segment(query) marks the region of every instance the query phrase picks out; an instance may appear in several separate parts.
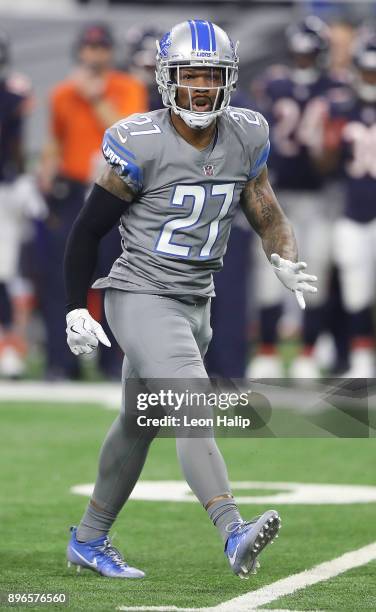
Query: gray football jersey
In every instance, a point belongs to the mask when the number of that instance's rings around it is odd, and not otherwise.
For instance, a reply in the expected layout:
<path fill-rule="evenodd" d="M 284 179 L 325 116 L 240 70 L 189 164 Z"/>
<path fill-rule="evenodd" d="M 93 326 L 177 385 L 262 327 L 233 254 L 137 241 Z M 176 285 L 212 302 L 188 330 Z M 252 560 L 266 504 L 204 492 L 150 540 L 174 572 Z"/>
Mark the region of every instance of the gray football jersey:
<path fill-rule="evenodd" d="M 108 277 L 95 282 L 94 288 L 112 287 L 136 292 L 164 294 L 214 296 L 213 273 L 221 269 L 233 219 L 238 206 L 241 193 L 247 181 L 257 176 L 265 165 L 269 153 L 268 125 L 263 116 L 248 109 L 230 107 L 218 118 L 216 135 L 212 143 L 204 150 L 199 151 L 180 136 L 173 126 L 168 108 L 142 114 L 136 114 L 118 122 L 106 131 L 103 143 L 103 154 L 110 165 L 135 194 L 134 200 L 125 211 L 121 219 L 120 230 L 123 252 L 113 265 Z"/>

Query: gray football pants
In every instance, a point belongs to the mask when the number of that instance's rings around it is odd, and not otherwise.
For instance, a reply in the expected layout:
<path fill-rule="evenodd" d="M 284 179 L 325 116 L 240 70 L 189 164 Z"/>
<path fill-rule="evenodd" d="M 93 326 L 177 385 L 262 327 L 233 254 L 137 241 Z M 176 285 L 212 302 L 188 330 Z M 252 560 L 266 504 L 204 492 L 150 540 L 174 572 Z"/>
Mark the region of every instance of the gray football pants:
<path fill-rule="evenodd" d="M 125 354 L 122 378 L 123 399 L 120 413 L 107 434 L 100 453 L 99 468 L 92 500 L 104 509 L 114 514 L 119 512 L 131 493 L 138 479 L 144 464 L 150 444 L 158 432 L 158 428 L 150 429 L 134 427 L 137 418 L 140 414 L 135 405 L 130 405 L 127 390 L 128 379 L 148 379 L 148 392 L 153 391 L 153 379 L 176 379 L 177 390 L 182 379 L 199 379 L 206 384 L 209 380 L 202 360 L 211 339 L 210 316 L 210 300 L 197 305 L 189 305 L 168 297 L 127 292 L 115 289 L 108 289 L 105 298 L 105 308 L 107 320 L 116 339 Z M 205 506 L 212 498 L 230 492 L 226 466 L 213 437 L 213 433 L 208 427 L 208 435 L 204 437 L 176 437 L 177 453 L 185 479 L 201 503 Z"/>

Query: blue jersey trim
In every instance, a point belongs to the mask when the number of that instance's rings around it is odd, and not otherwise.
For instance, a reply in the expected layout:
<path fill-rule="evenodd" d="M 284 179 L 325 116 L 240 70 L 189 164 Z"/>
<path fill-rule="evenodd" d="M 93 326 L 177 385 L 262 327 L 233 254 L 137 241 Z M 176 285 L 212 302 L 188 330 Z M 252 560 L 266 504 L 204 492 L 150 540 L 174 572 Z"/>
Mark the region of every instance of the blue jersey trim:
<path fill-rule="evenodd" d="M 107 135 L 107 137 L 113 145 L 115 147 L 120 150 L 133 159 L 137 159 L 135 154 L 133 154 L 133 153 L 122 146 L 114 139 L 108 131 L 106 131 L 105 138 Z"/>
<path fill-rule="evenodd" d="M 262 168 L 266 163 L 269 155 L 270 149 L 270 141 L 268 140 L 260 155 L 259 156 L 256 160 L 252 169 L 251 170 L 249 177 L 251 179 L 255 178 L 260 172 Z"/>
<path fill-rule="evenodd" d="M 138 189 L 141 190 L 142 186 L 142 173 L 141 168 L 131 162 L 128 162 L 127 170 L 123 172 L 123 175 L 129 174 L 129 175 L 134 183 L 136 183 Z"/>
<path fill-rule="evenodd" d="M 141 191 L 142 185 L 142 169 L 133 162 L 129 160 L 126 160 L 119 156 L 115 150 L 114 151 L 115 147 L 110 145 L 107 141 L 105 136 L 102 147 L 103 153 L 108 163 L 115 168 L 116 173 L 121 176 L 125 177 L 130 176 L 131 180 L 137 185 L 137 189 Z M 109 151 L 105 149 L 108 147 Z"/>

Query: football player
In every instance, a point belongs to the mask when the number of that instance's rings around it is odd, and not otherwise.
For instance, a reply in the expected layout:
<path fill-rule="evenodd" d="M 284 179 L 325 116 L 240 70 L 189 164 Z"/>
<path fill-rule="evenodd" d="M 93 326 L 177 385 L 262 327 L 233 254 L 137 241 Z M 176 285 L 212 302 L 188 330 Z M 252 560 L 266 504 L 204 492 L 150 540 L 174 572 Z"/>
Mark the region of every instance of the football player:
<path fill-rule="evenodd" d="M 208 21 L 192 20 L 175 25 L 158 43 L 156 78 L 165 108 L 144 114 L 133 115 L 117 123 L 104 133 L 103 152 L 109 166 L 96 183 L 76 221 L 68 242 L 65 260 L 65 278 L 68 298 L 67 331 L 69 347 L 75 355 L 90 353 L 101 343 L 109 345 L 103 329 L 88 313 L 86 300 L 101 237 L 120 221 L 123 252 L 106 278 L 96 281 L 95 287 L 106 289 L 106 316 L 124 355 L 122 409 L 104 441 L 94 492 L 78 528 L 73 528 L 67 552 L 69 562 L 112 577 L 139 578 L 145 576 L 142 571 L 129 566 L 111 543 L 108 533 L 139 477 L 151 443 L 159 427 L 136 433 L 137 408 L 128 401 L 130 379 L 146 380 L 147 390 L 153 389 L 157 379 L 169 379 L 172 385 L 179 385 L 179 379 L 207 382 L 203 358 L 211 338 L 210 319 L 210 299 L 213 295 L 213 273 L 221 268 L 232 219 L 240 203 L 250 223 L 261 236 L 265 252 L 276 275 L 304 307 L 304 292 L 313 293 L 315 277 L 304 273 L 306 264 L 298 261 L 297 247 L 292 227 L 282 211 L 268 181 L 266 162 L 269 150 L 268 127 L 263 116 L 247 109 L 230 107 L 230 97 L 238 76 L 238 48 L 222 29 Z M 223 458 L 208 426 L 201 437 L 181 437 L 177 431 L 177 452 L 184 476 L 221 535 L 231 570 L 242 578 L 257 570 L 257 555 L 277 536 L 280 524 L 278 512 L 270 510 L 250 521 L 243 521 L 232 494 Z"/>
<path fill-rule="evenodd" d="M 328 117 L 325 133 L 325 147 L 320 160 L 321 167 L 327 171 L 340 170 L 344 181 L 344 197 L 345 203 L 344 216 L 336 221 L 334 235 L 334 256 L 339 269 L 344 304 L 347 311 L 351 341 L 350 368 L 346 375 L 353 377 L 375 377 L 374 335 L 372 308 L 375 298 L 376 250 L 376 212 L 375 201 L 376 179 L 376 32 L 367 30 L 361 32 L 355 43 L 353 55 L 353 80 L 352 87 L 335 90 L 330 94 Z"/>
<path fill-rule="evenodd" d="M 278 189 L 279 199 L 292 221 L 300 243 L 304 245 L 306 256 L 314 267 L 320 280 L 320 291 L 309 299 L 309 308 L 303 313 L 303 348 L 301 354 L 292 365 L 290 375 L 296 378 L 309 378 L 319 376 L 319 371 L 313 356 L 314 345 L 322 329 L 324 306 L 328 291 L 331 227 L 338 210 L 323 194 L 323 177 L 312 162 L 310 151 L 320 145 L 321 126 L 323 118 L 323 98 L 330 88 L 338 85 L 338 80 L 329 75 L 326 68 L 329 45 L 329 34 L 327 26 L 317 16 L 308 16 L 303 21 L 288 27 L 286 34 L 287 43 L 292 65 L 276 65 L 269 68 L 263 78 L 257 81 L 255 92 L 259 99 L 258 107 L 265 115 L 270 125 L 271 139 L 271 154 L 268 163 L 274 188 Z M 248 375 L 257 378 L 283 376 L 283 367 L 277 351 L 278 325 L 282 312 L 283 294 L 263 259 L 256 255 L 256 294 L 260 309 L 260 344 L 259 351 L 248 367 Z"/>

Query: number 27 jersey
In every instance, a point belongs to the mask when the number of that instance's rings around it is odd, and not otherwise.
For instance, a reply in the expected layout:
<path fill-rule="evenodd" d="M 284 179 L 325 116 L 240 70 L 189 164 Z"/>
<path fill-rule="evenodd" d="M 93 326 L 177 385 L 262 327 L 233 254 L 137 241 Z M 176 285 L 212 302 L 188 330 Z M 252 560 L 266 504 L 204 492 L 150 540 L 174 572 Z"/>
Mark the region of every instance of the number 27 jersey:
<path fill-rule="evenodd" d="M 265 165 L 269 151 L 268 126 L 261 114 L 229 106 L 217 121 L 217 129 L 213 140 L 207 148 L 200 151 L 183 139 L 174 128 L 167 108 L 140 115 L 134 115 L 118 122 L 106 131 L 103 143 L 103 153 L 107 162 L 135 194 L 134 200 L 126 209 L 121 219 L 122 254 L 115 262 L 107 278 L 96 281 L 94 288 L 112 287 L 135 292 L 160 294 L 214 296 L 212 273 L 221 269 L 233 219 L 246 182 L 259 174 Z"/>

